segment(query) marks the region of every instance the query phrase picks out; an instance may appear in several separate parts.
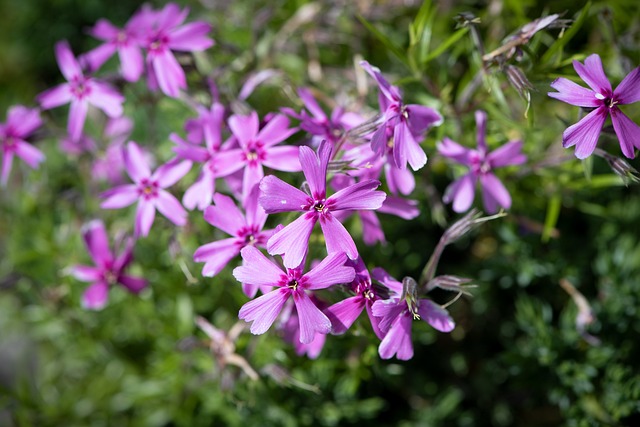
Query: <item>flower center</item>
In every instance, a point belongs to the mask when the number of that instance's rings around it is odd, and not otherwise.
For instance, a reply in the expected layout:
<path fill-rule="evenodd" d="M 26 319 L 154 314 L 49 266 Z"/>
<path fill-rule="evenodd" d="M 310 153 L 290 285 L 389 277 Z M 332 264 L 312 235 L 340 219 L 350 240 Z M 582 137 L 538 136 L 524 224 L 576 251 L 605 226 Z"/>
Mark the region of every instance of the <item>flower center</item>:
<path fill-rule="evenodd" d="M 297 290 L 297 289 L 299 285 L 298 281 L 294 279 L 293 279 L 288 282 L 287 287 L 293 290 Z"/>
<path fill-rule="evenodd" d="M 76 77 L 70 84 L 70 89 L 74 97 L 78 99 L 82 99 L 86 97 L 90 94 L 91 90 L 90 86 L 88 85 L 89 79 L 85 79 L 84 77 Z"/>
<path fill-rule="evenodd" d="M 144 179 L 140 183 L 139 191 L 141 196 L 148 200 L 157 197 L 157 192 L 158 186 L 156 182 L 152 182 L 148 180 Z"/>

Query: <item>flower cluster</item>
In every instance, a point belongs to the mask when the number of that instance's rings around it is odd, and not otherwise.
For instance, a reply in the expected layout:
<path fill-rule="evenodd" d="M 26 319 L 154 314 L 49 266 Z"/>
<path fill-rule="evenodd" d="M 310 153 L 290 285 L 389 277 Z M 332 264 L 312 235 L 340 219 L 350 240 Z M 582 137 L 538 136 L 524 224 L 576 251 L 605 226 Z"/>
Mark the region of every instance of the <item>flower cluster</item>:
<path fill-rule="evenodd" d="M 215 43 L 208 35 L 212 28 L 204 22 L 185 23 L 189 11 L 171 3 L 156 11 L 146 4 L 120 29 L 103 18 L 89 32 L 104 43 L 76 59 L 66 40 L 55 44 L 55 57 L 66 81 L 36 97 L 43 110 L 70 104 L 64 149 L 93 151 L 93 177 L 113 185 L 101 193 L 101 209 L 120 209 L 137 203 L 131 236 L 125 239 L 119 256 L 110 251 L 106 226 L 99 220 L 90 221 L 82 232 L 94 266 L 75 266 L 69 271 L 79 280 L 91 282 L 81 299 L 83 307 L 98 310 L 106 305 L 109 288 L 118 284 L 135 294 L 144 290 L 147 281 L 123 273 L 132 260 L 136 239 L 149 238 L 157 210 L 178 228 L 202 219 L 213 227 L 213 239 L 205 239 L 193 254 L 193 261 L 204 264 L 201 275 L 213 278 L 231 263 L 235 277 L 250 300 L 240 308 L 238 317 L 250 324 L 252 334 L 261 334 L 275 326 L 299 353 L 317 358 L 328 334 L 344 334 L 365 310 L 373 332 L 380 341 L 379 356 L 404 360 L 413 357 L 412 320 L 423 320 L 439 332 L 451 332 L 456 324 L 445 308 L 426 296 L 432 288 L 433 273 L 419 283 L 407 276 L 400 283 L 379 266 L 371 266 L 358 249 L 358 241 L 370 246 L 387 242 L 378 213 L 391 214 L 410 221 L 421 213 L 418 201 L 407 198 L 417 188 L 414 174 L 428 163 L 423 141 L 431 129 L 443 123 L 443 116 L 433 107 L 405 102 L 400 88 L 391 84 L 379 69 L 364 61 L 359 64 L 376 83 L 379 111 L 352 111 L 340 104 L 327 114 L 309 88 L 298 88 L 302 110 L 285 107 L 261 116 L 245 102 L 254 88 L 272 72 L 248 81 L 237 98 L 223 103 L 214 89 L 206 106 L 187 96 L 186 74 L 176 56 L 206 50 Z M 583 158 L 592 153 L 606 117 L 610 114 L 624 154 L 632 158 L 640 136 L 640 130 L 617 106 L 640 100 L 640 68 L 633 71 L 613 92 L 597 55 L 592 55 L 582 64 L 574 62 L 575 69 L 592 91 L 561 78 L 551 84 L 558 92 L 549 95 L 574 105 L 593 109 L 585 118 L 565 131 L 564 146 L 576 145 L 576 157 Z M 508 191 L 495 170 L 526 163 L 522 140 L 514 140 L 490 150 L 487 135 L 487 113 L 476 110 L 477 148 L 467 148 L 445 136 L 437 145 L 437 153 L 468 169 L 448 186 L 443 197 L 460 214 L 473 206 L 476 184 L 481 184 L 484 209 L 491 214 L 513 205 Z M 184 138 L 178 129 L 165 137 L 172 142 L 171 156 L 154 168 L 154 148 L 129 140 L 135 122 L 123 115 L 128 107 L 120 91 L 95 74 L 117 52 L 122 84 L 136 82 L 145 74 L 149 87 L 194 108 L 196 116 L 184 123 Z M 6 123 L 0 126 L 2 153 L 2 184 L 6 185 L 14 155 L 35 169 L 45 157 L 27 141 L 42 124 L 39 110 L 17 105 L 9 110 Z M 102 156 L 95 153 L 97 143 L 84 131 L 90 105 L 102 110 L 109 119 L 99 140 L 108 141 Z M 454 291 L 464 279 L 444 275 Z M 353 219 L 362 222 L 358 233 Z M 198 176 L 189 172 L 195 164 Z"/>

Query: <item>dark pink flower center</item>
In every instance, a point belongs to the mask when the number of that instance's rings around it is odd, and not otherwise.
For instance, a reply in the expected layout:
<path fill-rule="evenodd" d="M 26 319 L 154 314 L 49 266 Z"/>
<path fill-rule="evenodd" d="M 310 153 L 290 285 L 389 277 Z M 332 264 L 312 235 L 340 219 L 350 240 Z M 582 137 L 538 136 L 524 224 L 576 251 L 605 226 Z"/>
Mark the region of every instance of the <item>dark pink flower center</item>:
<path fill-rule="evenodd" d="M 86 97 L 90 95 L 91 92 L 90 79 L 82 76 L 78 76 L 73 79 L 70 83 L 70 89 L 73 96 L 77 99 L 81 100 Z"/>
<path fill-rule="evenodd" d="M 163 34 L 157 34 L 156 36 L 152 37 L 148 45 L 149 53 L 155 53 L 155 54 L 164 52 L 169 42 L 169 38 Z"/>
<path fill-rule="evenodd" d="M 158 190 L 159 186 L 158 186 L 157 182 L 148 180 L 149 179 L 142 179 L 139 185 L 139 194 L 147 200 L 158 197 Z"/>
<path fill-rule="evenodd" d="M 3 151 L 6 152 L 10 152 L 15 151 L 16 147 L 15 141 L 14 137 L 10 136 L 7 136 L 2 142 Z"/>
<path fill-rule="evenodd" d="M 470 154 L 471 168 L 472 172 L 476 175 L 483 175 L 488 173 L 492 170 L 490 163 L 483 154 L 475 151 Z"/>
<path fill-rule="evenodd" d="M 266 156 L 265 151 L 262 146 L 262 143 L 258 142 L 251 142 L 247 145 L 247 149 L 244 152 L 244 157 L 249 165 L 254 166 L 259 163 L 261 163 L 265 160 Z"/>
<path fill-rule="evenodd" d="M 261 238 L 260 233 L 257 226 L 253 225 L 252 226 L 248 226 L 240 228 L 237 233 L 237 237 L 241 239 L 243 246 L 253 245 L 257 244 L 261 244 L 263 239 Z"/>

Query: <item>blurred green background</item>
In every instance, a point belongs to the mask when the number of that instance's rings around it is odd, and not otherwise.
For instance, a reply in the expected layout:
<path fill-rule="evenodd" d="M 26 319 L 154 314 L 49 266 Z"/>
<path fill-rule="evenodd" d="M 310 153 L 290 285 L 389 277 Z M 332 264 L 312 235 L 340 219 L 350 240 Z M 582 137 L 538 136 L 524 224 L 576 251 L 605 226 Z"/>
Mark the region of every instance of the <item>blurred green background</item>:
<path fill-rule="evenodd" d="M 634 0 L 610 2 L 444 1 L 424 6 L 421 1 L 272 1 L 204 1 L 188 3 L 191 19 L 211 21 L 216 46 L 190 62 L 189 87 L 195 98 L 206 103 L 205 82 L 194 69 L 214 77 L 224 103 L 231 102 L 250 73 L 269 68 L 283 70 L 280 78 L 260 86 L 247 102 L 262 115 L 284 106 L 300 109 L 294 88 L 304 85 L 317 88 L 329 102 L 349 100 L 351 106 L 365 105 L 364 114 L 373 114 L 378 105 L 371 80 L 367 95 L 357 88 L 364 74 L 353 64 L 364 57 L 405 90 L 406 101 L 438 107 L 446 123 L 431 131 L 422 145 L 430 158 L 427 168 L 417 173 L 418 186 L 412 197 L 419 199 L 423 214 L 411 222 L 384 216 L 387 245 L 367 248 L 355 237 L 368 266 L 382 266 L 397 278 L 418 275 L 442 233 L 443 212 L 431 192 L 441 193 L 456 174 L 435 153 L 435 143 L 445 135 L 467 146 L 475 145 L 474 109 L 489 111 L 488 139 L 491 147 L 522 137 L 530 166 L 500 172 L 513 198 L 511 213 L 446 249 L 438 272 L 473 278 L 478 288 L 449 308 L 458 326 L 449 336 L 415 322 L 413 334 L 415 357 L 409 362 L 379 360 L 376 341 L 364 318 L 343 337 L 330 337 L 317 361 L 300 357 L 273 332 L 257 337 L 241 334 L 236 349 L 261 375 L 252 382 L 236 366 L 221 367 L 208 349 L 207 336 L 193 324 L 197 314 L 226 331 L 237 322 L 237 310 L 246 300 L 228 269 L 214 279 L 203 279 L 192 255 L 197 246 L 222 237 L 192 211 L 189 226 L 177 231 L 164 218 L 157 218 L 150 238 L 138 241 L 132 273 L 148 278 L 151 287 L 137 298 L 116 287 L 105 310 L 88 313 L 78 304 L 85 285 L 65 274 L 68 266 L 90 263 L 79 232 L 83 222 L 102 217 L 113 235 L 131 228 L 133 210 L 101 211 L 97 196 L 107 185 L 91 181 L 91 155 L 70 156 L 61 152 L 55 139 L 66 122 L 66 106 L 45 114 L 52 126 L 37 143 L 48 160 L 34 173 L 17 161 L 8 186 L 0 191 L 0 425 L 280 426 L 387 425 L 416 426 L 628 426 L 640 424 L 639 319 L 640 269 L 640 200 L 637 186 L 626 187 L 601 157 L 582 163 L 561 147 L 561 131 L 579 118 L 577 108 L 548 98 L 549 83 L 558 76 L 576 77 L 570 62 L 598 52 L 614 87 L 640 60 L 640 15 Z M 17 103 L 34 106 L 34 95 L 62 80 L 52 52 L 55 41 L 67 38 L 76 54 L 98 45 L 85 31 L 102 16 L 121 27 L 140 3 L 67 0 L 0 1 L 0 113 Z M 498 47 L 505 36 L 542 15 L 560 13 L 576 27 L 545 30 L 534 36 L 517 65 L 532 83 L 531 108 L 494 66 L 481 79 L 481 56 L 468 31 L 456 29 L 455 15 L 468 11 L 481 19 L 476 28 L 487 52 Z M 135 119 L 133 138 L 153 150 L 161 161 L 170 158 L 169 132 L 182 133 L 183 121 L 195 113 L 179 101 L 149 95 L 143 81 L 125 89 L 125 113 Z M 595 319 L 587 331 L 600 341 L 591 343 L 575 329 L 578 307 L 558 283 L 566 278 L 589 302 Z M 616 138 L 606 129 L 600 146 L 620 156 Z M 623 111 L 640 123 L 640 108 L 626 105 Z M 97 137 L 103 124 L 99 117 L 88 129 Z M 443 304 L 452 296 L 437 292 L 432 298 Z M 180 196 L 188 184 L 180 183 L 174 190 Z M 456 219 L 447 206 L 446 221 Z M 421 30 L 410 38 L 410 26 Z M 112 60 L 104 73 L 116 70 Z M 418 17 L 429 16 L 421 26 Z"/>

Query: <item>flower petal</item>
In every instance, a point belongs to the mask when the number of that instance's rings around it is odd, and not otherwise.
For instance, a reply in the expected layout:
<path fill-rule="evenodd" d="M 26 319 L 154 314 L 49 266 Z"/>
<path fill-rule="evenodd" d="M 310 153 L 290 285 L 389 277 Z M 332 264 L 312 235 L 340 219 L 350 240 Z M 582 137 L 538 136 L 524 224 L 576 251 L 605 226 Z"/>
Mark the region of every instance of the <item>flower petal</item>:
<path fill-rule="evenodd" d="M 70 87 L 68 83 L 64 83 L 52 88 L 47 90 L 39 94 L 36 98 L 42 109 L 49 109 L 57 107 L 66 104 L 70 102 L 72 98 Z"/>
<path fill-rule="evenodd" d="M 302 167 L 303 172 L 308 183 L 313 197 L 323 198 L 326 193 L 326 182 L 327 170 L 332 151 L 332 145 L 324 140 L 319 146 L 317 155 L 311 148 L 304 146 L 300 147 L 299 152 L 300 163 Z"/>
<path fill-rule="evenodd" d="M 273 175 L 267 175 L 259 183 L 260 191 L 259 202 L 267 214 L 302 210 L 304 206 L 311 202 L 308 195 Z"/>
<path fill-rule="evenodd" d="M 256 140 L 262 142 L 266 148 L 276 144 L 277 144 L 287 139 L 291 135 L 297 131 L 297 128 L 289 128 L 289 118 L 281 114 L 277 114 L 270 119 L 256 137 Z"/>
<path fill-rule="evenodd" d="M 527 158 L 521 151 L 522 149 L 522 141 L 510 141 L 488 154 L 487 159 L 490 163 L 491 167 L 495 168 L 513 165 L 519 165 L 526 162 Z"/>
<path fill-rule="evenodd" d="M 231 131 L 238 140 L 242 147 L 247 147 L 248 143 L 252 141 L 257 136 L 259 125 L 259 121 L 257 112 L 253 111 L 248 115 L 232 115 L 228 120 L 228 124 Z"/>
<path fill-rule="evenodd" d="M 118 48 L 118 56 L 119 54 L 121 72 L 124 79 L 130 82 L 134 82 L 138 81 L 144 69 L 144 63 L 141 51 L 138 46 L 131 42 Z"/>
<path fill-rule="evenodd" d="M 82 230 L 82 234 L 89 253 L 97 266 L 105 266 L 113 261 L 113 256 L 110 250 L 108 236 L 103 222 L 99 220 L 93 220 L 85 225 Z"/>
<path fill-rule="evenodd" d="M 507 190 L 499 179 L 493 173 L 488 173 L 480 176 L 480 181 L 482 189 L 483 202 L 487 213 L 492 214 L 498 212 L 498 205 L 508 210 L 511 205 L 511 198 Z"/>
<path fill-rule="evenodd" d="M 398 317 L 387 334 L 386 334 L 379 347 L 379 354 L 382 359 L 389 359 L 395 355 L 400 360 L 410 360 L 413 356 L 413 348 L 411 338 L 411 324 L 412 320 L 410 316 L 403 315 Z"/>
<path fill-rule="evenodd" d="M 133 184 L 128 184 L 113 188 L 102 193 L 100 197 L 106 199 L 101 203 L 100 207 L 104 209 L 119 209 L 131 205 L 139 198 L 139 194 L 137 186 Z"/>
<path fill-rule="evenodd" d="M 314 339 L 315 333 L 328 334 L 331 330 L 331 323 L 327 316 L 313 303 L 308 295 L 301 288 L 296 291 L 293 291 L 292 294 L 297 311 L 299 320 L 300 342 L 304 344 L 310 344 Z"/>
<path fill-rule="evenodd" d="M 243 259 L 243 265 L 234 269 L 233 274 L 236 279 L 240 282 L 258 286 L 277 286 L 286 276 L 284 272 L 272 261 L 267 258 L 262 252 L 253 246 L 246 246 L 240 252 Z"/>
<path fill-rule="evenodd" d="M 603 106 L 591 112 L 577 123 L 566 129 L 563 134 L 563 146 L 566 148 L 576 145 L 575 156 L 582 160 L 592 154 L 595 148 L 603 126 L 607 116 L 607 109 Z"/>
<path fill-rule="evenodd" d="M 290 172 L 297 172 L 302 170 L 299 158 L 299 148 L 295 146 L 279 146 L 269 148 L 266 157 L 263 161 L 264 165 L 275 170 Z"/>
<path fill-rule="evenodd" d="M 343 210 L 360 210 L 358 209 L 374 210 L 380 208 L 386 198 L 386 194 L 381 191 L 373 191 L 380 186 L 380 182 L 376 180 L 365 180 L 349 186 L 337 192 L 327 199 L 327 203 L 332 211 Z"/>
<path fill-rule="evenodd" d="M 44 154 L 41 151 L 25 141 L 17 139 L 19 140 L 14 140 L 15 148 L 15 154 L 19 157 L 32 168 L 38 168 L 39 165 L 45 158 Z"/>
<path fill-rule="evenodd" d="M 159 212 L 167 218 L 173 223 L 178 226 L 184 226 L 187 222 L 187 218 L 188 214 L 181 204 L 173 195 L 162 189 L 158 190 L 158 195 L 155 199 L 155 205 Z"/>
<path fill-rule="evenodd" d="M 121 275 L 118 281 L 126 288 L 132 293 L 137 294 L 143 290 L 147 285 L 147 281 L 144 279 L 127 275 Z"/>
<path fill-rule="evenodd" d="M 202 272 L 202 275 L 206 277 L 212 277 L 219 273 L 229 262 L 232 259 L 240 253 L 241 246 L 240 246 L 237 238 L 228 238 L 206 244 L 197 248 L 194 254 L 194 262 L 205 262 Z"/>
<path fill-rule="evenodd" d="M 69 43 L 65 40 L 55 43 L 55 54 L 57 62 L 62 73 L 67 81 L 71 81 L 75 78 L 83 76 L 82 70 L 78 62 L 72 52 Z"/>
<path fill-rule="evenodd" d="M 378 212 L 397 216 L 406 220 L 410 220 L 416 218 L 420 213 L 417 200 L 407 199 L 394 196 L 388 196 L 381 207 Z"/>
<path fill-rule="evenodd" d="M 327 288 L 333 285 L 338 284 L 350 283 L 355 277 L 355 271 L 353 267 L 345 266 L 348 257 L 342 252 L 335 252 L 329 254 L 315 267 L 303 276 L 307 279 L 303 287 L 306 289 L 310 289 L 314 290 Z"/>
<path fill-rule="evenodd" d="M 93 105 L 102 110 L 108 117 L 118 117 L 122 115 L 123 111 L 122 103 L 124 102 L 124 97 L 112 87 L 104 83 L 97 81 L 91 81 L 91 91 L 88 96 L 88 101 Z"/>
<path fill-rule="evenodd" d="M 72 142 L 78 142 L 82 136 L 82 132 L 85 122 L 88 109 L 88 102 L 85 100 L 75 100 L 75 99 L 71 101 L 68 123 L 67 128 L 70 138 Z"/>
<path fill-rule="evenodd" d="M 123 160 L 128 174 L 134 182 L 139 183 L 142 179 L 151 177 L 151 172 L 145 156 L 139 146 L 131 140 L 123 151 Z"/>
<path fill-rule="evenodd" d="M 108 291 L 109 287 L 107 283 L 103 282 L 96 282 L 88 287 L 84 292 L 82 298 L 82 304 L 83 308 L 90 310 L 99 310 L 103 308 L 106 304 L 108 299 Z"/>
<path fill-rule="evenodd" d="M 182 203 L 187 209 L 192 210 L 197 207 L 200 210 L 204 210 L 211 204 L 215 189 L 215 179 L 209 168 L 205 167 L 202 171 L 196 182 L 187 189 L 182 199 Z"/>
<path fill-rule="evenodd" d="M 160 166 L 154 173 L 151 178 L 152 180 L 156 180 L 160 188 L 167 188 L 172 186 L 187 174 L 190 170 L 192 166 L 192 161 L 184 160 L 177 158 L 175 158 Z"/>
<path fill-rule="evenodd" d="M 7 125 L 10 124 L 14 131 L 14 135 L 22 138 L 26 138 L 43 124 L 38 108 L 29 108 L 19 105 L 10 107 L 7 114 Z"/>
<path fill-rule="evenodd" d="M 614 91 L 614 97 L 620 105 L 629 104 L 640 101 L 640 66 L 629 73 L 622 81 Z"/>
<path fill-rule="evenodd" d="M 134 233 L 135 237 L 147 237 L 152 226 L 154 221 L 156 209 L 154 204 L 150 201 L 146 201 L 141 199 L 138 204 L 135 221 L 134 228 Z"/>
<path fill-rule="evenodd" d="M 443 198 L 444 203 L 449 203 L 453 201 L 453 210 L 459 213 L 466 212 L 471 206 L 473 202 L 475 193 L 474 184 L 474 177 L 469 173 L 457 179 L 446 188 Z"/>
<path fill-rule="evenodd" d="M 239 313 L 239 318 L 248 322 L 253 322 L 250 328 L 251 333 L 257 335 L 262 334 L 270 328 L 282 309 L 290 294 L 288 289 L 279 288 L 248 302 L 241 307 Z"/>
<path fill-rule="evenodd" d="M 561 77 L 556 79 L 551 83 L 551 87 L 559 92 L 548 92 L 548 96 L 572 105 L 583 107 L 595 108 L 601 105 L 602 101 L 597 99 L 593 91 L 577 84 L 570 80 Z"/>
<path fill-rule="evenodd" d="M 421 318 L 435 329 L 441 332 L 451 332 L 455 327 L 455 323 L 447 311 L 447 310 L 427 299 L 421 299 L 419 302 L 418 313 L 421 317 Z"/>
<path fill-rule="evenodd" d="M 573 66 L 577 73 L 595 92 L 600 93 L 604 92 L 611 93 L 611 85 L 604 72 L 600 57 L 596 54 L 592 54 L 585 59 L 584 65 L 574 59 Z"/>
<path fill-rule="evenodd" d="M 470 154 L 471 154 L 473 150 L 463 146 L 446 137 L 442 141 L 437 143 L 436 147 L 439 154 L 447 158 L 451 159 L 460 164 L 467 166 L 471 166 Z"/>
<path fill-rule="evenodd" d="M 184 25 L 172 31 L 169 35 L 169 40 L 168 45 L 171 49 L 181 51 L 203 51 L 214 45 L 214 41 L 210 38 L 206 36 L 211 30 L 211 27 L 208 23 L 200 21 L 195 21 Z"/>
<path fill-rule="evenodd" d="M 610 111 L 613 125 L 615 132 L 618 137 L 623 154 L 628 158 L 634 158 L 635 156 L 634 144 L 636 148 L 640 148 L 640 127 L 635 123 L 618 108 L 614 107 Z"/>
<path fill-rule="evenodd" d="M 78 280 L 88 282 L 95 282 L 101 279 L 103 271 L 103 269 L 98 267 L 82 265 L 77 265 L 70 268 L 69 272 L 72 276 Z"/>
<path fill-rule="evenodd" d="M 240 229 L 246 226 L 246 222 L 244 216 L 231 197 L 225 195 L 217 192 L 213 197 L 214 205 L 208 207 L 204 213 L 204 218 L 208 223 L 230 235 L 237 236 Z"/>
<path fill-rule="evenodd" d="M 180 65 L 171 51 L 167 50 L 155 55 L 152 61 L 152 64 L 158 84 L 163 93 L 171 97 L 178 97 L 180 93 L 180 89 L 186 89 L 187 86 L 184 72 Z"/>
<path fill-rule="evenodd" d="M 345 333 L 353 324 L 362 312 L 365 306 L 365 300 L 361 295 L 357 295 L 345 299 L 325 309 L 324 312 L 330 320 L 332 325 L 331 334 L 338 335 Z"/>
<path fill-rule="evenodd" d="M 486 153 L 487 149 L 486 136 L 486 131 L 487 113 L 478 109 L 475 113 L 476 129 L 476 138 L 479 149 Z"/>
<path fill-rule="evenodd" d="M 286 268 L 296 268 L 301 264 L 307 252 L 309 239 L 317 218 L 308 214 L 303 214 L 297 219 L 273 235 L 267 242 L 267 249 L 270 255 L 278 254 L 283 255 L 283 262 Z"/>
<path fill-rule="evenodd" d="M 353 260 L 358 257 L 358 253 L 357 248 L 351 236 L 344 226 L 334 216 L 329 213 L 320 217 L 320 223 L 325 239 L 326 247 L 328 253 L 343 252 L 348 256 L 348 258 Z"/>

